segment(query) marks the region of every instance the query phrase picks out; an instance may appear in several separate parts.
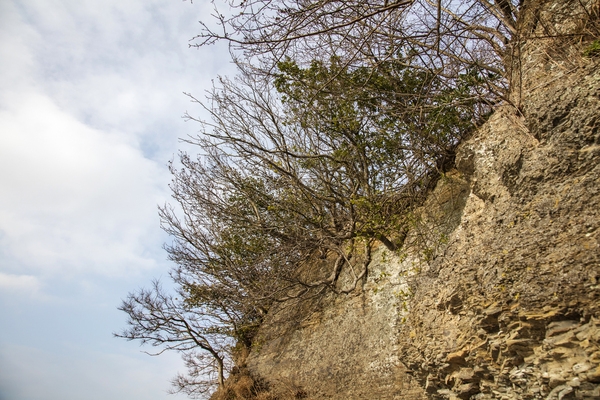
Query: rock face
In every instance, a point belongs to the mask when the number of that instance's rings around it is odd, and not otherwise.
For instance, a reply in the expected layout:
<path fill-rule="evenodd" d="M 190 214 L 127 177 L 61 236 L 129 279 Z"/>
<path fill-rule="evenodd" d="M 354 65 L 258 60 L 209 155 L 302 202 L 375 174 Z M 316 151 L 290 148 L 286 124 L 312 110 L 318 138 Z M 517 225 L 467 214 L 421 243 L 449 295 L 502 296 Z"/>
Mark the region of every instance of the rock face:
<path fill-rule="evenodd" d="M 364 290 L 345 296 L 330 296 L 303 306 L 303 316 L 285 324 L 274 316 L 262 329 L 247 363 L 250 372 L 265 379 L 280 398 L 343 399 L 600 399 L 600 77 L 599 58 L 583 58 L 584 44 L 541 39 L 522 43 L 518 91 L 513 97 L 520 107 L 506 105 L 498 109 L 486 124 L 458 148 L 455 170 L 443 177 L 423 208 L 398 256 L 379 248 Z M 535 33 L 542 29 L 568 30 L 577 28 L 576 14 L 578 1 L 548 2 L 534 13 L 536 20 L 524 20 L 523 27 Z M 555 10 L 562 7 L 572 13 L 569 19 Z"/>

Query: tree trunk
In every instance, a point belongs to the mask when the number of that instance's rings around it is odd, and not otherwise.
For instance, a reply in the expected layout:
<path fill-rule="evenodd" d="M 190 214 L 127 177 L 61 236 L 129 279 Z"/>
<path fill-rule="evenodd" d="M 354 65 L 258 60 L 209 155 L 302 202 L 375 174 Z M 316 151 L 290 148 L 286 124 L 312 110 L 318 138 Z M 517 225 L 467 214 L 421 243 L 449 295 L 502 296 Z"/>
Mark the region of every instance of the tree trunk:
<path fill-rule="evenodd" d="M 223 360 L 219 358 L 217 358 L 218 368 L 218 381 L 219 387 L 220 389 L 224 389 L 224 371 Z"/>

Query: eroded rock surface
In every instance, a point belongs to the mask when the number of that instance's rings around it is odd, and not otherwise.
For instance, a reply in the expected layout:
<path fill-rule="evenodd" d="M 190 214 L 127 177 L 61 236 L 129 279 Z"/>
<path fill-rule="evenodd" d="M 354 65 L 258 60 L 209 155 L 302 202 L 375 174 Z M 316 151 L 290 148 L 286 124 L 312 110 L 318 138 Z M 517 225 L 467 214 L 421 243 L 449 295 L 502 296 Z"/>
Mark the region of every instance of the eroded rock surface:
<path fill-rule="evenodd" d="M 574 46 L 556 50 L 549 41 L 524 44 L 520 91 L 517 97 L 521 109 L 507 105 L 499 108 L 487 123 L 458 149 L 456 169 L 443 178 L 422 211 L 420 222 L 416 224 L 399 256 L 393 256 L 381 249 L 362 292 L 346 296 L 328 297 L 306 309 L 311 311 L 293 325 L 278 325 L 276 318 L 266 324 L 248 361 L 248 370 L 270 382 L 272 388 L 294 388 L 297 398 L 364 399 L 600 399 L 600 71 L 598 59 L 581 58 L 581 48 Z M 566 30 L 570 23 L 554 21 Z M 541 28 L 529 21 L 532 30 Z M 554 14 L 546 10 L 549 21 Z"/>

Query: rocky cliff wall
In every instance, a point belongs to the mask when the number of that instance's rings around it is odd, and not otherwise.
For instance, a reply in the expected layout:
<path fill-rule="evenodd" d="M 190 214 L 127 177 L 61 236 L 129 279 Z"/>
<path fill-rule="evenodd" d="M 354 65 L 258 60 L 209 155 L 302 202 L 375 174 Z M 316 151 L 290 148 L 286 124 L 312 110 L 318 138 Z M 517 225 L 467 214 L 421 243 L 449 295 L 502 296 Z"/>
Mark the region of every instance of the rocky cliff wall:
<path fill-rule="evenodd" d="M 345 399 L 545 399 L 600 398 L 600 71 L 598 58 L 584 58 L 585 40 L 558 41 L 547 36 L 548 29 L 569 33 L 569 29 L 582 29 L 575 17 L 579 1 L 543 2 L 522 25 L 540 39 L 522 42 L 514 104 L 500 107 L 483 127 L 459 147 L 455 169 L 443 177 L 416 219 L 403 249 L 395 256 L 379 248 L 364 290 L 348 295 L 309 300 L 295 311 L 303 314 L 291 322 L 273 315 L 260 331 L 246 365 L 252 375 L 262 377 L 278 398 Z"/>

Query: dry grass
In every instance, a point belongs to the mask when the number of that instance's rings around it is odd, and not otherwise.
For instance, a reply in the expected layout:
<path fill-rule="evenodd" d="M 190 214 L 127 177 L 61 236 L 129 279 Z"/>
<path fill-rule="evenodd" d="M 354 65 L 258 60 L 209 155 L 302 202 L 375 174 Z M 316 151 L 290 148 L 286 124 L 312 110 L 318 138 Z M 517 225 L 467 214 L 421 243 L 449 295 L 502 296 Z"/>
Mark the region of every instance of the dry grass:
<path fill-rule="evenodd" d="M 266 381 L 260 378 L 253 377 L 248 373 L 247 369 L 243 368 L 238 370 L 230 375 L 225 384 L 225 388 L 214 393 L 210 400 L 292 400 L 309 398 L 307 392 L 298 386 L 288 382 L 277 382 L 276 389 L 271 387 Z"/>

